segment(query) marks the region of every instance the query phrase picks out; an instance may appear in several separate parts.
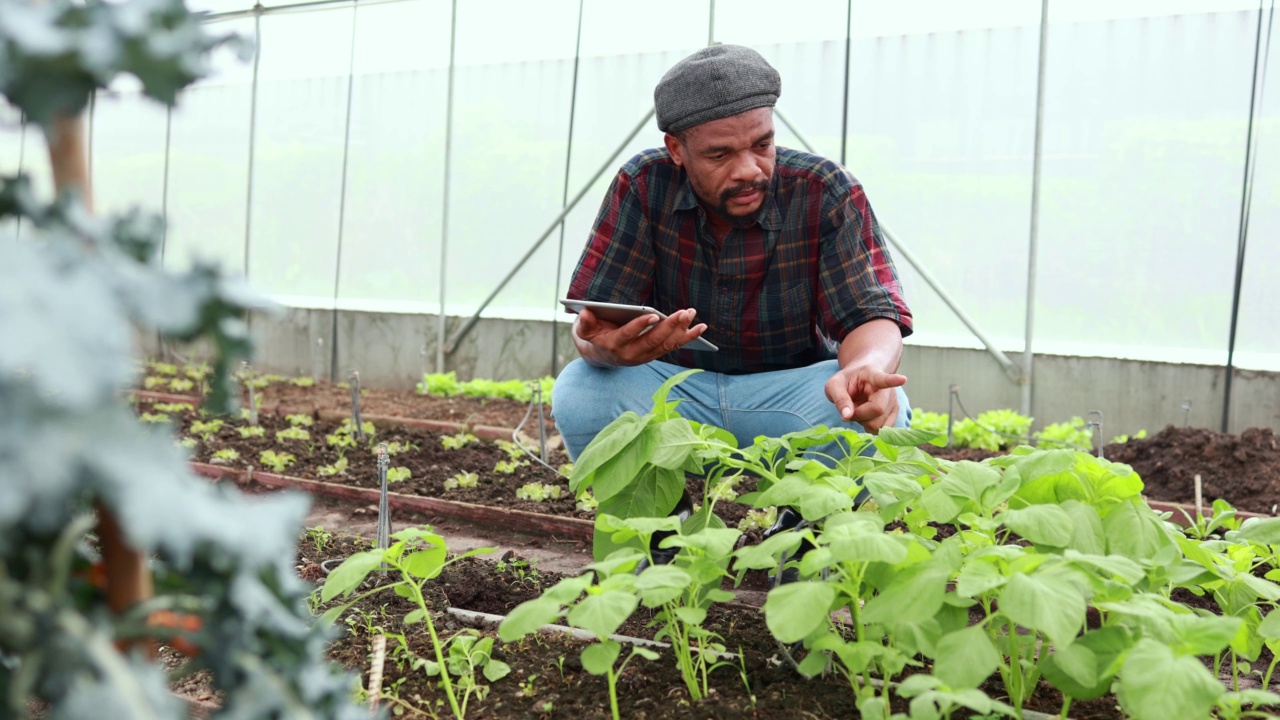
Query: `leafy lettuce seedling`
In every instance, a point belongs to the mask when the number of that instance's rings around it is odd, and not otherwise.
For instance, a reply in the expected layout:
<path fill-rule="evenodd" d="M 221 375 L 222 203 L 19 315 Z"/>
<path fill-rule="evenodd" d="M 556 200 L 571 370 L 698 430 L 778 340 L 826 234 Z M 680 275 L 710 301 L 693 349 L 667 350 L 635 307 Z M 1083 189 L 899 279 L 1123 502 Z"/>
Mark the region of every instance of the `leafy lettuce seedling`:
<path fill-rule="evenodd" d="M 294 463 L 296 459 L 292 454 L 285 452 L 277 452 L 273 450 L 265 450 L 260 453 L 259 459 L 261 464 L 277 473 L 283 472 L 286 468 Z"/>
<path fill-rule="evenodd" d="M 561 486 L 534 482 L 526 484 L 516 490 L 516 495 L 518 499 L 536 502 L 544 502 L 551 499 L 559 499 L 562 494 L 562 490 Z"/>

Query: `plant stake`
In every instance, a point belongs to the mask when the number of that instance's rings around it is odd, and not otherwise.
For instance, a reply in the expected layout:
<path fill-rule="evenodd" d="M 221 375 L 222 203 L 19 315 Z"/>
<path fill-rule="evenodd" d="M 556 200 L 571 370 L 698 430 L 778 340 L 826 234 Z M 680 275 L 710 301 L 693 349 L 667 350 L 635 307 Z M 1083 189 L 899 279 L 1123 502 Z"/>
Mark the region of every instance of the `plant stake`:
<path fill-rule="evenodd" d="M 378 446 L 377 463 L 380 490 L 377 529 L 377 548 L 385 551 L 389 546 L 390 529 L 391 525 L 389 512 L 388 481 L 387 477 L 389 464 L 388 444 L 384 442 Z"/>
<path fill-rule="evenodd" d="M 250 424 L 256 426 L 259 420 L 258 415 L 258 407 L 253 380 L 252 372 L 247 362 L 243 362 L 242 367 L 245 378 L 245 382 L 248 389 L 249 419 Z"/>
<path fill-rule="evenodd" d="M 1104 459 L 1104 444 L 1102 439 L 1103 415 L 1100 410 L 1091 410 L 1087 413 L 1090 419 L 1085 426 L 1096 432 L 1093 434 L 1097 439 L 1097 445 L 1096 454 L 1098 458 Z M 1092 419 L 1096 414 L 1097 420 Z"/>
<path fill-rule="evenodd" d="M 370 713 L 376 716 L 380 701 L 384 666 L 385 662 L 386 635 L 378 634 L 372 640 L 372 656 L 369 685 Z"/>
<path fill-rule="evenodd" d="M 358 371 L 352 370 L 349 375 L 352 395 L 352 414 L 355 426 L 357 437 L 361 441 L 365 440 L 365 435 L 362 427 L 359 403 L 360 387 L 359 375 Z M 384 493 L 385 491 L 385 479 L 384 481 Z"/>

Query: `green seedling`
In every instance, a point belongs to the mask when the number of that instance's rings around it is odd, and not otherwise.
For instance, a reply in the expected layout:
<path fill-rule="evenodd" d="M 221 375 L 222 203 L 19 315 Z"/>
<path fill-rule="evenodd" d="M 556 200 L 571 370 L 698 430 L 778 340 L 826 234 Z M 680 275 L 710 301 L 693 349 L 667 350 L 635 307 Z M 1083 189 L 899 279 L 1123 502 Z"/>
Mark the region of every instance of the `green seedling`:
<path fill-rule="evenodd" d="M 561 486 L 534 482 L 525 484 L 516 490 L 516 497 L 521 500 L 525 500 L 535 502 L 544 502 L 553 499 L 559 499 L 562 494 L 562 490 Z"/>
<path fill-rule="evenodd" d="M 286 429 L 277 431 L 275 435 L 278 441 L 292 440 L 299 441 L 310 441 L 310 433 L 302 428 L 296 427 L 291 427 Z"/>
<path fill-rule="evenodd" d="M 523 460 L 525 453 L 516 442 L 509 441 L 500 439 L 493 442 L 507 455 L 509 460 L 516 461 Z"/>
<path fill-rule="evenodd" d="M 236 429 L 242 440 L 243 439 L 256 438 L 265 436 L 265 430 L 262 426 L 254 426 L 240 427 Z"/>
<path fill-rule="evenodd" d="M 170 389 L 177 393 L 182 393 L 190 391 L 194 388 L 194 383 L 192 380 L 184 378 L 175 378 L 170 381 L 169 385 Z"/>
<path fill-rule="evenodd" d="M 463 471 L 456 474 L 444 480 L 444 490 L 464 489 L 475 488 L 478 484 L 479 478 L 478 474 Z"/>
<path fill-rule="evenodd" d="M 344 457 L 340 457 L 336 462 L 331 465 L 324 465 L 318 469 L 318 474 L 322 476 L 333 476 L 345 473 L 348 467 L 348 460 Z"/>
<path fill-rule="evenodd" d="M 195 408 L 189 403 L 168 403 L 158 402 L 153 404 L 152 408 L 159 412 L 166 413 L 194 412 Z"/>
<path fill-rule="evenodd" d="M 403 481 L 411 478 L 412 474 L 409 468 L 405 467 L 394 467 L 387 470 L 387 479 L 388 483 L 393 483 Z"/>
<path fill-rule="evenodd" d="M 479 439 L 471 433 L 461 432 L 454 435 L 441 438 L 441 445 L 447 450 L 456 450 L 471 444 L 479 444 Z"/>
<path fill-rule="evenodd" d="M 518 460 L 500 460 L 495 465 L 494 472 L 499 474 L 508 475 L 512 474 L 518 469 L 529 465 L 528 461 Z"/>
<path fill-rule="evenodd" d="M 739 530 L 746 532 L 753 529 L 759 529 L 763 530 L 772 526 L 777 520 L 777 508 L 772 506 L 762 509 L 753 509 L 748 511 L 746 516 L 740 520 L 737 526 Z"/>
<path fill-rule="evenodd" d="M 197 445 L 197 439 L 190 437 L 183 437 L 175 440 L 175 445 L 186 450 L 194 450 Z"/>
<path fill-rule="evenodd" d="M 578 511 L 585 512 L 595 512 L 598 507 L 598 503 L 588 490 L 576 500 L 575 507 Z"/>
<path fill-rule="evenodd" d="M 402 452 L 406 452 L 419 449 L 417 446 L 407 441 L 403 442 L 397 441 L 389 442 L 386 449 L 388 455 L 393 456 Z"/>
<path fill-rule="evenodd" d="M 298 387 L 305 388 L 314 386 L 315 381 L 312 377 L 304 376 L 296 377 L 289 380 L 290 383 Z"/>
<path fill-rule="evenodd" d="M 313 543 L 316 554 L 321 554 L 331 545 L 334 536 L 322 526 L 315 526 L 306 530 L 306 536 Z"/>
<path fill-rule="evenodd" d="M 288 423 L 292 426 L 297 427 L 303 426 L 308 427 L 312 426 L 314 422 L 313 418 L 309 415 L 305 414 L 288 414 L 285 418 Z"/>
<path fill-rule="evenodd" d="M 342 450 L 353 448 L 357 445 L 355 438 L 352 434 L 344 432 L 339 432 L 325 435 L 326 443 L 332 447 Z"/>
<path fill-rule="evenodd" d="M 628 646 L 628 652 L 619 664 L 623 649 L 622 644 L 610 638 L 638 607 L 640 601 L 635 591 L 636 578 L 633 572 L 642 555 L 632 552 L 629 556 L 612 558 L 609 562 L 592 564 L 582 576 L 563 579 L 540 597 L 517 606 L 499 626 L 499 638 L 510 643 L 534 633 L 544 625 L 562 621 L 569 625 L 588 631 L 598 641 L 583 650 L 580 657 L 583 668 L 592 674 L 605 676 L 608 684 L 611 714 L 614 720 L 620 720 L 617 692 L 617 679 L 635 657 L 641 657 L 652 661 L 659 657 L 657 653 L 641 647 Z"/>
<path fill-rule="evenodd" d="M 211 372 L 210 366 L 205 363 L 183 365 L 183 374 L 190 379 L 197 381 L 202 381 L 208 377 Z"/>
<path fill-rule="evenodd" d="M 220 418 L 207 421 L 196 421 L 191 424 L 190 431 L 199 436 L 207 443 L 211 437 L 216 434 L 222 429 L 224 423 Z"/>
<path fill-rule="evenodd" d="M 145 412 L 139 415 L 139 420 L 144 423 L 153 424 L 166 423 L 170 422 L 170 418 L 168 415 L 161 413 L 149 413 Z"/>
<path fill-rule="evenodd" d="M 173 376 L 177 374 L 178 370 L 176 365 L 157 361 L 155 362 L 149 363 L 150 369 L 160 375 Z"/>
<path fill-rule="evenodd" d="M 1042 430 L 1034 434 L 1037 448 L 1071 448 L 1089 450 L 1093 443 L 1092 429 L 1088 427 L 1083 419 L 1079 417 L 1073 417 L 1070 421 L 1048 425 Z"/>
<path fill-rule="evenodd" d="M 273 450 L 265 450 L 260 453 L 259 459 L 261 464 L 277 473 L 283 472 L 286 468 L 294 463 L 296 459 L 292 454 L 285 452 L 277 452 Z"/>
<path fill-rule="evenodd" d="M 144 389 L 149 390 L 154 390 L 160 387 L 164 387 L 168 385 L 169 380 L 168 378 L 153 376 L 144 377 L 143 384 Z"/>
<path fill-rule="evenodd" d="M 1112 438 L 1111 444 L 1123 444 L 1128 442 L 1132 439 L 1145 439 L 1148 434 L 1145 429 L 1141 429 L 1132 436 L 1124 434 L 1118 435 Z"/>
<path fill-rule="evenodd" d="M 424 527 L 406 529 L 392 535 L 393 544 L 384 550 L 377 549 L 354 554 L 330 574 L 321 590 L 321 601 L 326 603 L 340 596 L 348 601 L 327 611 L 322 620 L 331 623 L 354 604 L 365 598 L 389 589 L 401 597 L 411 600 L 417 607 L 404 617 L 404 625 L 425 623 L 435 656 L 435 667 L 454 717 L 463 720 L 467 700 L 475 689 L 473 669 L 499 663 L 484 673 L 501 677 L 503 665 L 492 659 L 489 653 L 493 640 L 486 646 L 472 636 L 455 651 L 453 647 L 457 636 L 448 643 L 449 659 L 445 657 L 446 645 L 438 636 L 423 590 L 426 582 L 438 576 L 444 567 L 464 558 L 493 552 L 493 548 L 476 549 L 446 560 L 446 545 L 443 537 Z M 398 579 L 353 596 L 353 592 L 362 584 L 368 575 L 384 566 Z M 460 704 L 451 676 L 455 669 L 471 669 L 471 687 L 460 683 L 459 688 L 464 693 Z"/>
<path fill-rule="evenodd" d="M 239 460 L 240 456 L 239 452 L 233 448 L 224 448 L 215 452 L 210 461 L 215 464 L 229 464 Z"/>

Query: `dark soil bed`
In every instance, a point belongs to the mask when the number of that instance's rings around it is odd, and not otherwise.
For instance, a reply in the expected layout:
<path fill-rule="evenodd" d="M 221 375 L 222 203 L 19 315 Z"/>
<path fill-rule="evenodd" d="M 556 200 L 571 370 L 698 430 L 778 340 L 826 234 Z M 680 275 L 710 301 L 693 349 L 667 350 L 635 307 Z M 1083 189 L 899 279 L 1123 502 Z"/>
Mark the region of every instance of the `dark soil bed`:
<path fill-rule="evenodd" d="M 859 716 L 849 684 L 836 673 L 806 681 L 786 665 L 757 608 L 731 604 L 714 607 L 705 625 L 722 637 L 730 653 L 741 653 L 741 660 L 711 672 L 712 696 L 698 703 L 690 702 L 673 658 L 666 652 L 656 661 L 634 660 L 618 681 L 620 712 L 625 717 L 771 718 L 776 717 L 840 718 Z M 610 717 L 606 679 L 588 674 L 582 668 L 578 655 L 586 643 L 560 636 L 532 636 L 514 644 L 495 643 L 494 657 L 512 665 L 511 675 L 491 684 L 487 699 L 472 702 L 467 717 L 490 718 Z M 502 615 L 561 579 L 556 573 L 538 572 L 519 556 L 506 555 L 496 564 L 473 558 L 455 564 L 430 583 L 429 599 L 439 611 L 448 606 Z M 421 658 L 434 656 L 428 635 L 420 624 L 408 633 L 399 620 L 416 606 L 388 591 L 361 602 L 348 620 L 337 623 L 343 633 L 331 648 L 331 657 L 361 675 L 362 684 L 368 686 L 371 652 L 371 629 L 405 634 L 410 649 Z M 390 642 L 382 687 L 391 687 L 400 700 L 422 708 L 444 700 L 444 694 L 424 672 L 411 670 L 401 654 L 399 664 Z M 367 541 L 340 536 L 318 553 L 311 539 L 300 542 L 300 571 L 304 578 L 323 583 L 322 562 L 368 547 Z M 1079 720 L 1122 717 L 1111 698 L 1072 703 L 1070 716 Z M 1062 697 L 1044 682 L 1025 708 L 1053 714 L 1060 712 Z M 652 639 L 654 631 L 641 610 L 620 630 L 623 634 Z M 462 620 L 443 614 L 436 618 L 437 630 L 444 638 L 466 627 Z M 998 698 L 1002 691 L 997 677 L 983 689 Z M 906 703 L 897 699 L 893 710 L 906 713 Z M 966 718 L 972 715 L 958 711 L 953 717 Z"/>
<path fill-rule="evenodd" d="M 1103 454 L 1107 460 L 1128 464 L 1145 481 L 1144 495 L 1150 499 L 1193 504 L 1195 497 L 1195 476 L 1200 475 L 1203 486 L 1203 498 L 1206 508 L 1215 499 L 1224 499 L 1239 510 L 1274 515 L 1280 502 L 1280 440 L 1270 428 L 1251 428 L 1238 435 L 1221 433 L 1204 428 L 1182 428 L 1168 426 L 1156 435 L 1104 447 Z M 939 448 L 927 445 L 922 447 L 934 456 L 953 460 L 980 460 L 1004 453 L 966 448 Z"/>

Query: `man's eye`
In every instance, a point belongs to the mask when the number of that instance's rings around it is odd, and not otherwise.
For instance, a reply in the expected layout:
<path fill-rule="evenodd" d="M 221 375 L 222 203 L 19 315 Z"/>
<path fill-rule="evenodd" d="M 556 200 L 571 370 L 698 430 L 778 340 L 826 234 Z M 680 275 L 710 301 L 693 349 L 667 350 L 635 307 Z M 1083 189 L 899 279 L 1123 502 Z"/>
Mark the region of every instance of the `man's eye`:
<path fill-rule="evenodd" d="M 771 141 L 764 141 L 760 143 L 759 143 L 757 147 L 761 149 L 766 149 L 771 146 Z"/>
<path fill-rule="evenodd" d="M 724 158 L 726 156 L 722 153 L 718 154 L 711 155 L 710 154 L 709 159 L 714 160 L 720 160 Z"/>

